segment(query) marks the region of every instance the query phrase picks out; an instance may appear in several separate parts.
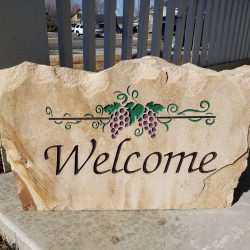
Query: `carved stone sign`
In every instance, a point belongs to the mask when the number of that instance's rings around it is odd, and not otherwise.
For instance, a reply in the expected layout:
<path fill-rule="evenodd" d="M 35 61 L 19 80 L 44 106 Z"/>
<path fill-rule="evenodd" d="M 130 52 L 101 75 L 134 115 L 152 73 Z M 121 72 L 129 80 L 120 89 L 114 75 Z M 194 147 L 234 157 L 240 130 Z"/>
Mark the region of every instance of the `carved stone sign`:
<path fill-rule="evenodd" d="M 250 102 L 250 67 L 246 66 L 230 71 L 216 72 L 191 65 L 175 66 L 155 57 L 146 57 L 139 60 L 125 61 L 108 70 L 98 73 L 91 73 L 63 68 L 56 68 L 28 63 L 24 63 L 12 68 L 0 71 L 0 132 L 3 146 L 7 153 L 7 157 L 17 181 L 19 196 L 25 210 L 99 209 L 164 209 L 225 207 L 232 203 L 234 190 L 241 174 L 246 169 L 249 146 Z"/>

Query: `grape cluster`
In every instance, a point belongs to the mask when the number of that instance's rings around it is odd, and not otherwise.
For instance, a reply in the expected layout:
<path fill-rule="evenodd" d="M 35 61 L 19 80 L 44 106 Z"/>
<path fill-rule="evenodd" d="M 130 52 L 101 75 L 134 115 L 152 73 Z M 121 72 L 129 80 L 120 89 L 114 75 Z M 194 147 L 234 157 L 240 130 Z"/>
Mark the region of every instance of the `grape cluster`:
<path fill-rule="evenodd" d="M 152 137 L 150 138 L 154 138 L 156 137 L 156 133 L 157 121 L 156 113 L 149 109 L 150 108 L 145 108 L 143 114 L 141 118 L 139 118 L 138 123 L 139 121 L 139 126 L 146 130 L 149 134 Z"/>
<path fill-rule="evenodd" d="M 124 108 L 120 108 L 120 109 L 111 115 L 111 120 L 110 125 L 112 136 L 113 140 L 114 139 L 118 136 L 119 132 L 121 132 L 122 131 L 124 127 L 128 127 L 130 122 L 129 112 Z"/>

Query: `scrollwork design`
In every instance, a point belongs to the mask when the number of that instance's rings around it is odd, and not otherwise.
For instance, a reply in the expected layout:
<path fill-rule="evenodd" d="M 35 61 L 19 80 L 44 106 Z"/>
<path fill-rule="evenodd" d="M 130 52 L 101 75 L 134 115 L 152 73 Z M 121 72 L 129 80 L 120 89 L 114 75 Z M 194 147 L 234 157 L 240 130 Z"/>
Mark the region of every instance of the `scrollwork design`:
<path fill-rule="evenodd" d="M 157 118 L 157 121 L 162 124 L 166 127 L 167 131 L 169 130 L 169 124 L 172 120 L 173 119 L 169 119 L 165 118 L 167 119 L 164 119 L 160 118 L 162 119 Z"/>
<path fill-rule="evenodd" d="M 51 108 L 52 107 L 47 106 L 45 110 L 47 115 L 51 117 L 52 119 L 53 117 L 53 112 Z M 55 124 L 59 124 L 58 125 L 63 123 L 63 121 L 54 121 Z"/>
<path fill-rule="evenodd" d="M 138 128 L 134 131 L 134 135 L 138 137 L 142 135 L 144 131 L 144 129 L 142 128 Z"/>
<path fill-rule="evenodd" d="M 83 121 L 77 120 L 79 121 L 67 121 L 65 125 L 65 129 L 70 130 L 72 127 L 72 125 L 78 124 L 82 122 Z M 69 118 L 72 116 L 68 113 L 65 113 L 63 116 L 63 118 Z"/>
<path fill-rule="evenodd" d="M 128 100 L 128 95 L 120 91 L 115 91 L 114 94 L 116 94 L 116 98 L 120 101 L 121 101 L 122 104 L 125 104 Z"/>
<path fill-rule="evenodd" d="M 132 97 L 132 98 L 135 102 L 137 98 L 138 98 L 139 94 L 138 90 L 133 90 L 131 94 L 130 90 L 131 86 L 128 86 L 127 90 L 127 94 Z"/>

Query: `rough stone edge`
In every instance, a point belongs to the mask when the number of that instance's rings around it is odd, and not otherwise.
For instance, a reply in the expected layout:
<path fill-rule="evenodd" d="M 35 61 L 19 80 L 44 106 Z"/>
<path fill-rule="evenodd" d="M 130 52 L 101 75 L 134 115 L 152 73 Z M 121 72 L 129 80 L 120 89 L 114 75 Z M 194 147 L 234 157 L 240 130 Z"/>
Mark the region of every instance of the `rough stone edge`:
<path fill-rule="evenodd" d="M 0 233 L 6 240 L 9 244 L 16 244 L 17 248 L 21 250 L 43 250 L 39 246 L 22 231 L 18 226 L 0 211 Z"/>
<path fill-rule="evenodd" d="M 198 207 L 201 202 L 206 205 L 203 207 L 212 208 L 209 205 L 210 199 L 214 200 L 214 204 L 213 208 L 222 208 L 228 207 L 233 205 L 234 196 L 235 192 L 235 189 L 239 183 L 240 176 L 241 176 L 248 166 L 247 158 L 248 158 L 250 147 L 250 124 L 248 128 L 247 141 L 247 147 L 245 152 L 241 155 L 232 163 L 224 166 L 212 174 L 207 177 L 203 182 L 204 185 L 199 195 L 199 197 L 193 204 Z M 225 178 L 218 183 L 221 185 L 216 185 L 216 181 L 217 182 L 221 175 L 226 176 L 230 175 L 231 179 Z M 225 187 L 226 191 L 231 189 L 231 194 L 223 192 L 223 187 Z M 224 196 L 224 203 L 221 202 Z M 216 197 L 216 202 L 214 198 L 214 197 Z"/>

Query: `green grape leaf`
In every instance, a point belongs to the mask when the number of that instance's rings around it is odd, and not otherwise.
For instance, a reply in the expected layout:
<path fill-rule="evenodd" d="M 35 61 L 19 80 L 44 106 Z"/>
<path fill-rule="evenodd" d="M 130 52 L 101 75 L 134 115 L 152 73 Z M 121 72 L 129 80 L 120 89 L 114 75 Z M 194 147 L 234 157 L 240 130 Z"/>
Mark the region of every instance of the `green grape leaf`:
<path fill-rule="evenodd" d="M 121 106 L 122 105 L 116 102 L 113 104 L 111 104 L 104 107 L 104 111 L 110 114 L 111 114 L 118 110 Z"/>
<path fill-rule="evenodd" d="M 131 110 L 129 110 L 130 121 L 130 125 L 134 123 L 136 119 L 135 113 Z"/>
<path fill-rule="evenodd" d="M 166 108 L 164 106 L 160 104 L 156 104 L 153 102 L 149 102 L 146 106 L 153 111 L 153 112 L 158 113 L 164 110 Z"/>
<path fill-rule="evenodd" d="M 134 102 L 130 102 L 126 104 L 125 107 L 130 110 L 134 107 L 135 103 Z"/>
<path fill-rule="evenodd" d="M 144 106 L 140 104 L 137 104 L 134 106 L 134 103 L 133 104 L 134 107 L 132 108 L 133 109 L 128 109 L 130 117 L 130 125 L 134 123 L 136 119 L 137 117 L 137 119 L 141 117 L 144 111 Z"/>
<path fill-rule="evenodd" d="M 140 104 L 138 104 L 133 108 L 133 112 L 134 112 L 136 117 L 139 118 L 141 117 L 144 111 L 144 106 Z"/>

